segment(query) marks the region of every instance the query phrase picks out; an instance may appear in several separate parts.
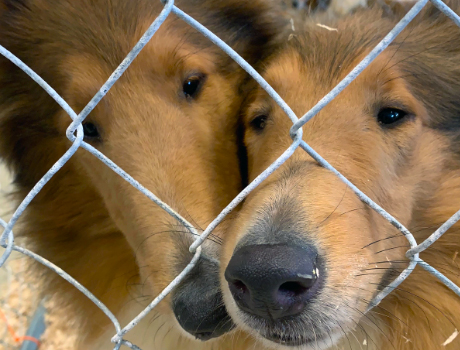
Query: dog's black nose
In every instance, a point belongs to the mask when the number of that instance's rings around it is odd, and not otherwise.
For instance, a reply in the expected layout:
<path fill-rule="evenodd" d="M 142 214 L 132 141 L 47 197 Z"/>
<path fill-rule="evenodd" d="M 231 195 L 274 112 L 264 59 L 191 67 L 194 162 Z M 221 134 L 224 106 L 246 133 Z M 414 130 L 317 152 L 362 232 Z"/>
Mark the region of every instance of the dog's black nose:
<path fill-rule="evenodd" d="M 176 315 L 176 318 L 183 329 L 199 340 L 206 341 L 220 336 L 231 330 L 234 326 L 232 321 L 225 308 L 223 305 L 223 301 L 221 295 L 217 295 L 208 301 L 208 304 L 200 308 L 196 307 L 197 305 L 190 302 L 186 304 L 180 302 L 180 299 L 174 306 L 174 311 Z"/>
<path fill-rule="evenodd" d="M 238 249 L 233 255 L 225 272 L 225 277 L 228 282 L 230 290 L 238 306 L 243 310 L 271 321 L 284 317 L 299 315 L 304 309 L 308 302 L 315 296 L 319 289 L 321 273 L 317 265 L 317 251 L 312 247 L 301 247 L 282 244 L 264 245 L 249 245 Z"/>
<path fill-rule="evenodd" d="M 234 328 L 234 324 L 228 314 L 223 301 L 223 296 L 220 287 L 218 265 L 206 260 L 201 259 L 192 271 L 172 293 L 172 308 L 178 322 L 182 328 L 196 338 L 203 341 L 218 337 L 228 332 Z"/>

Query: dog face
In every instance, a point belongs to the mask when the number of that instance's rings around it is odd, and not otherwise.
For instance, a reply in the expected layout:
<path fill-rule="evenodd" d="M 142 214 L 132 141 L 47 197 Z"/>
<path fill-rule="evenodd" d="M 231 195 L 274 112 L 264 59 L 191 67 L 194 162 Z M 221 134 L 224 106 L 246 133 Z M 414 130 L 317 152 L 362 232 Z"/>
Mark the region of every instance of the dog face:
<path fill-rule="evenodd" d="M 357 327 L 373 297 L 407 266 L 405 253 L 409 247 L 407 239 L 388 222 L 367 206 L 334 174 L 318 165 L 304 150 L 300 149 L 248 197 L 224 245 L 222 268 L 222 286 L 227 309 L 238 326 L 251 333 L 266 346 L 275 348 L 324 349 L 331 347 Z M 421 16 L 344 91 L 303 127 L 305 141 L 357 187 L 407 227 L 413 228 L 424 207 L 440 186 L 441 173 L 452 160 L 445 155 L 455 143 L 455 114 L 460 106 L 452 101 L 453 91 L 458 91 L 458 68 L 452 61 L 458 54 L 457 46 L 450 49 L 452 37 L 459 38 L 460 29 L 430 6 Z M 303 32 L 294 33 L 290 43 L 267 62 L 263 76 L 298 116 L 302 116 L 350 72 L 393 26 L 397 20 L 375 9 L 361 12 L 347 18 L 326 24 L 337 31 L 322 30 L 314 23 Z M 262 89 L 257 88 L 245 112 L 245 144 L 247 148 L 249 176 L 251 181 L 277 159 L 292 143 L 288 133 L 293 123 Z"/>
<path fill-rule="evenodd" d="M 241 189 L 237 140 L 237 117 L 242 96 L 239 89 L 247 75 L 218 48 L 181 20 L 171 15 L 119 80 L 84 122 L 85 141 L 100 151 L 163 201 L 199 228 L 205 227 Z M 151 297 L 158 294 L 179 274 L 192 258 L 187 249 L 195 237 L 176 220 L 130 185 L 95 157 L 80 149 L 63 170 L 37 198 L 41 208 L 31 206 L 27 218 L 40 233 L 34 241 L 35 251 L 56 262 L 96 293 L 106 297 L 108 286 L 84 277 L 82 256 L 76 252 L 80 243 L 97 246 L 96 240 L 108 242 L 104 263 L 93 261 L 92 271 L 97 265 L 103 275 L 132 264 L 132 253 L 126 253 L 128 243 L 140 269 L 140 280 Z M 143 1 L 129 4 L 123 1 L 32 1 L 6 1 L 2 10 L 2 44 L 17 55 L 56 89 L 77 113 L 81 111 L 135 44 L 162 9 L 161 2 Z M 71 144 L 64 137 L 70 120 L 46 94 L 21 72 L 3 59 L 1 71 L 2 86 L 1 153 L 15 171 L 18 185 L 24 195 Z M 260 57 L 264 47 L 269 47 L 281 26 L 267 2 L 211 1 L 182 1 L 177 5 L 207 26 L 254 65 Z M 217 251 L 219 239 L 205 243 L 202 261 L 167 303 L 159 306 L 163 313 L 174 312 L 178 321 L 187 332 L 203 340 L 222 334 L 233 327 L 222 304 L 218 278 Z M 87 229 L 72 227 L 78 220 L 86 220 Z M 60 230 L 50 222 L 61 222 Z M 119 231 L 124 235 L 125 243 L 117 235 Z M 117 298 L 112 295 L 107 302 Z"/>
<path fill-rule="evenodd" d="M 208 49 L 187 44 L 179 33 L 173 31 L 170 23 L 166 23 L 107 96 L 85 121 L 86 140 L 175 210 L 200 228 L 204 228 L 232 198 L 241 186 L 237 156 L 236 121 L 235 111 L 239 109 L 238 85 L 241 81 L 242 74 L 223 73 L 217 62 L 223 57 Z M 80 152 L 76 155 L 77 167 L 82 171 L 81 176 L 88 176 L 101 196 L 112 219 L 125 236 L 141 266 L 140 275 L 153 295 L 158 294 L 189 263 L 191 256 L 187 249 L 195 237 L 177 221 L 88 152 Z M 229 319 L 223 323 L 221 318 L 227 318 L 225 308 L 221 306 L 217 265 L 219 237 L 204 244 L 204 257 L 194 273 L 173 296 L 171 302 L 179 322 L 186 330 L 203 339 L 226 332 L 232 325 Z M 65 70 L 73 73 L 68 98 L 79 111 L 108 76 L 110 69 L 94 71 L 93 59 L 79 57 L 67 61 Z M 196 281 L 207 277 L 215 294 L 203 296 L 206 284 Z M 62 134 L 68 125 L 68 120 L 62 115 Z M 218 323 L 224 324 L 224 329 L 215 329 Z M 209 310 L 203 310 L 203 304 L 209 304 Z M 90 80 L 100 76 L 98 82 Z M 230 160 L 225 162 L 227 152 Z M 217 315 L 211 311 L 217 308 Z"/>

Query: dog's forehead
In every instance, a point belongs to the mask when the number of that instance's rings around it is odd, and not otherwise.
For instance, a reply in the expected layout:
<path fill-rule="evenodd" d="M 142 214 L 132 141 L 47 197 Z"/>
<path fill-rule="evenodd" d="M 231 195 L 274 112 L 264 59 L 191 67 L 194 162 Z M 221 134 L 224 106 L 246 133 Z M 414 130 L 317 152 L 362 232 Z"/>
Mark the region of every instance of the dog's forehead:
<path fill-rule="evenodd" d="M 311 108 L 342 81 L 368 54 L 372 49 L 368 42 L 346 52 L 345 48 L 356 44 L 350 44 L 350 38 L 345 38 L 342 42 L 338 39 L 332 45 L 340 51 L 337 55 L 332 50 L 327 54 L 328 46 L 320 45 L 321 41 L 312 41 L 308 51 L 297 44 L 288 47 L 283 50 L 267 64 L 263 74 L 264 78 L 284 100 L 294 108 L 297 103 L 306 104 Z M 395 48 L 391 47 L 382 53 L 361 72 L 350 85 L 343 90 L 330 104 L 343 103 L 345 99 L 349 101 L 352 95 L 354 101 L 359 95 L 369 101 L 383 99 L 388 99 L 388 95 L 394 95 L 399 90 L 400 99 L 408 99 L 407 83 L 402 79 L 403 75 L 398 64 L 399 57 Z M 260 87 L 257 96 L 260 100 L 262 96 L 267 99 L 267 94 Z M 355 38 L 356 42 L 360 42 L 360 38 Z M 341 44 L 344 50 L 339 49 Z M 303 109 L 300 113 L 306 113 Z"/>
<path fill-rule="evenodd" d="M 140 68 L 145 70 L 146 67 L 157 74 L 174 75 L 184 70 L 194 69 L 210 71 L 214 70 L 216 66 L 215 59 L 215 50 L 211 43 L 208 43 L 204 40 L 193 42 L 184 41 L 182 36 L 172 35 L 165 31 L 159 31 L 146 46 L 139 56 L 138 62 L 133 62 L 134 67 Z"/>
<path fill-rule="evenodd" d="M 313 17 L 307 20 L 303 27 L 297 28 L 289 35 L 283 47 L 273 54 L 267 63 L 264 77 L 272 84 L 281 89 L 287 85 L 282 82 L 288 80 L 305 83 L 306 77 L 313 82 L 326 90 L 330 90 L 354 68 L 366 54 L 372 50 L 388 32 L 389 21 L 382 21 L 381 26 L 376 25 L 365 16 L 359 15 L 354 15 L 339 19 L 325 19 Z M 290 64 L 286 64 L 289 60 Z"/>
<path fill-rule="evenodd" d="M 299 54 L 299 52 L 293 49 L 287 49 L 282 53 L 268 65 L 264 73 L 263 77 L 296 113 L 304 114 L 337 85 L 354 66 L 341 67 L 331 77 L 331 71 L 327 68 L 322 60 L 306 62 Z M 266 101 L 270 99 L 263 89 L 260 87 L 256 96 L 258 101 Z M 332 101 L 334 105 L 345 96 L 343 95 L 349 95 L 353 88 L 349 87 L 341 94 L 340 99 Z M 372 75 L 372 72 L 368 72 L 361 77 Z M 360 56 L 357 56 L 355 60 L 358 64 Z M 372 79 L 365 79 L 370 81 L 372 84 Z"/>

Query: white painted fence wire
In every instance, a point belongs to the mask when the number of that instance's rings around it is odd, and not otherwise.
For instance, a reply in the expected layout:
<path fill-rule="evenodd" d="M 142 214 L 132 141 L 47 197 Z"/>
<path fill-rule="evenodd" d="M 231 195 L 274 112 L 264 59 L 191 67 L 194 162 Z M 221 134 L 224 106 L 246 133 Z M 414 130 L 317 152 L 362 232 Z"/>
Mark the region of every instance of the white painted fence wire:
<path fill-rule="evenodd" d="M 216 227 L 242 200 L 290 157 L 297 148 L 301 147 L 322 166 L 334 173 L 364 202 L 398 229 L 408 240 L 411 247 L 406 254 L 410 261 L 408 267 L 389 285 L 377 295 L 370 305 L 369 310 L 377 305 L 403 281 L 407 278 L 417 265 L 431 273 L 460 296 L 460 288 L 438 271 L 422 260 L 419 255 L 439 238 L 460 219 L 460 210 L 423 242 L 418 244 L 411 232 L 355 186 L 334 168 L 302 139 L 302 127 L 327 105 L 361 73 L 398 35 L 426 5 L 430 2 L 460 26 L 460 17 L 440 0 L 418 0 L 411 9 L 377 46 L 328 94 L 300 119 L 267 82 L 244 60 L 236 52 L 210 31 L 174 5 L 174 0 L 164 1 L 164 8 L 136 45 L 84 109 L 77 115 L 70 107 L 47 83 L 9 51 L 0 46 L 0 53 L 24 71 L 46 91 L 68 114 L 73 121 L 67 130 L 66 135 L 73 143 L 66 153 L 62 156 L 34 187 L 18 207 L 10 220 L 6 222 L 0 219 L 0 224 L 4 229 L 0 239 L 0 244 L 5 250 L 0 258 L 0 267 L 5 264 L 12 251 L 16 251 L 32 258 L 52 270 L 77 288 L 105 313 L 114 325 L 115 333 L 112 339 L 115 350 L 123 346 L 133 349 L 140 349 L 123 338 L 130 331 L 169 293 L 179 284 L 195 265 L 200 258 L 201 250 L 200 246 Z M 199 31 L 207 38 L 223 50 L 245 70 L 249 73 L 283 110 L 293 123 L 290 134 L 293 142 L 287 150 L 272 164 L 243 190 L 209 225 L 200 236 L 194 226 L 163 202 L 105 156 L 83 140 L 82 122 L 107 93 L 140 52 L 171 13 L 173 13 Z M 190 232 L 198 237 L 190 247 L 190 252 L 194 254 L 188 266 L 151 302 L 149 306 L 127 325 L 123 327 L 107 307 L 82 285 L 57 266 L 32 252 L 15 244 L 13 230 L 16 223 L 32 200 L 44 186 L 63 166 L 79 148 L 83 148 L 98 158 L 115 172 L 190 230 Z"/>

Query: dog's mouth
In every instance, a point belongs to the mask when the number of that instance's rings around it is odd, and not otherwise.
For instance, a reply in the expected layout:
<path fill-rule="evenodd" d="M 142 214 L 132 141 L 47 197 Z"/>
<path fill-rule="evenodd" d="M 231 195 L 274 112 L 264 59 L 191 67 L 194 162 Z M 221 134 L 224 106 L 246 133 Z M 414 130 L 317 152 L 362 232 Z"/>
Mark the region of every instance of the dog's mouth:
<path fill-rule="evenodd" d="M 274 333 L 269 333 L 271 334 L 261 335 L 266 339 L 278 344 L 286 346 L 300 346 L 304 345 L 313 344 L 316 342 L 323 342 L 323 337 L 317 338 L 307 337 L 299 335 L 286 334 Z"/>
<path fill-rule="evenodd" d="M 201 341 L 206 341 L 219 337 L 232 330 L 235 326 L 224 305 L 222 291 L 220 290 L 219 281 L 218 266 L 213 259 L 208 259 L 204 256 L 174 291 L 172 294 L 172 310 L 180 327 L 186 332 L 186 335 Z M 190 256 L 187 250 L 184 254 L 184 261 L 178 265 L 178 270 L 183 268 Z"/>
<path fill-rule="evenodd" d="M 298 334 L 294 332 L 288 332 L 270 331 L 265 331 L 259 332 L 260 336 L 269 341 L 282 346 L 287 347 L 307 349 L 313 349 L 317 350 L 329 348 L 335 344 L 342 336 L 337 332 L 328 333 L 326 334 L 317 330 L 310 333 Z"/>
<path fill-rule="evenodd" d="M 335 336 L 332 336 L 319 329 L 308 329 L 308 326 L 299 324 L 295 327 L 299 332 L 295 331 L 294 327 L 290 327 L 287 325 L 280 325 L 276 327 L 264 327 L 258 331 L 258 334 L 265 339 L 276 344 L 288 347 L 301 347 L 319 349 L 323 349 L 325 344 L 333 345 Z"/>
<path fill-rule="evenodd" d="M 256 338 L 274 343 L 283 347 L 287 347 L 318 350 L 328 348 L 334 345 L 341 337 L 340 332 L 332 327 L 325 325 L 322 321 L 304 323 L 301 319 L 292 318 L 270 322 L 248 314 L 244 312 L 239 314 L 240 322 L 237 322 L 243 329 L 250 330 L 256 334 Z"/>
<path fill-rule="evenodd" d="M 236 324 L 245 330 L 255 335 L 256 338 L 268 345 L 268 347 L 280 348 L 288 348 L 308 350 L 323 350 L 333 347 L 351 330 L 350 325 L 337 319 L 327 319 L 318 317 L 315 311 L 312 309 L 307 318 L 301 317 L 291 317 L 280 320 L 276 320 L 268 321 L 247 313 L 241 310 L 235 315 L 237 320 Z"/>

